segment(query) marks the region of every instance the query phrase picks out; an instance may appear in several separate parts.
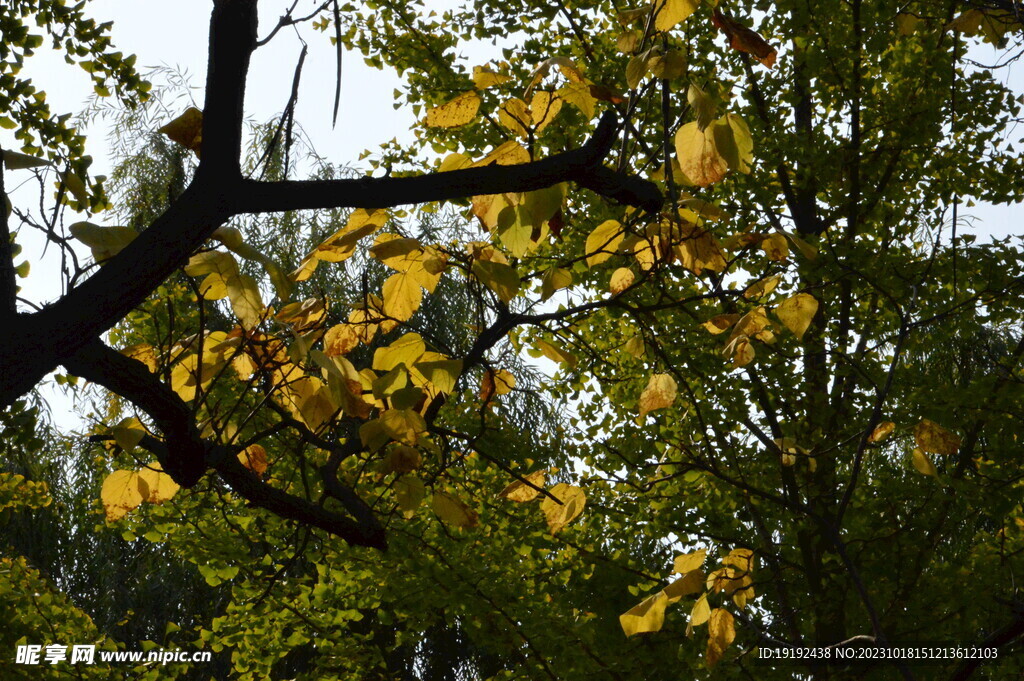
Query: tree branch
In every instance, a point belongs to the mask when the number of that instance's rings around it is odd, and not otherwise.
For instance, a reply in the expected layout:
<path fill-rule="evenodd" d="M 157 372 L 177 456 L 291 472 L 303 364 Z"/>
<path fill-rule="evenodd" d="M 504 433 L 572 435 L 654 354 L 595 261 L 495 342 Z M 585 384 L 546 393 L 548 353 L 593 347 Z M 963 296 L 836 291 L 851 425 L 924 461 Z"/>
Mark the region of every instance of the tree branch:
<path fill-rule="evenodd" d="M 503 166 L 493 165 L 417 176 L 328 180 L 268 182 L 243 180 L 235 211 L 241 213 L 276 212 L 294 210 L 348 207 L 361 208 L 383 208 L 506 192 L 522 192 L 545 188 L 563 181 L 573 181 L 609 198 L 654 212 L 660 209 L 663 200 L 659 190 L 653 183 L 606 168 L 601 164 L 615 140 L 616 114 L 606 111 L 591 139 L 582 147 L 530 163 Z"/>
<path fill-rule="evenodd" d="M 183 487 L 193 487 L 211 466 L 232 490 L 255 506 L 268 510 L 281 517 L 322 529 L 354 545 L 385 549 L 387 544 L 383 528 L 355 492 L 334 479 L 327 482 L 330 495 L 339 495 L 344 505 L 358 516 L 355 520 L 338 514 L 267 484 L 237 460 L 237 448 L 218 444 L 201 438 L 188 405 L 141 362 L 122 355 L 95 339 L 65 362 L 66 368 L 73 373 L 96 383 L 128 399 L 153 418 L 165 438 L 165 442 L 146 436 L 141 444 L 156 455 L 164 470 Z"/>

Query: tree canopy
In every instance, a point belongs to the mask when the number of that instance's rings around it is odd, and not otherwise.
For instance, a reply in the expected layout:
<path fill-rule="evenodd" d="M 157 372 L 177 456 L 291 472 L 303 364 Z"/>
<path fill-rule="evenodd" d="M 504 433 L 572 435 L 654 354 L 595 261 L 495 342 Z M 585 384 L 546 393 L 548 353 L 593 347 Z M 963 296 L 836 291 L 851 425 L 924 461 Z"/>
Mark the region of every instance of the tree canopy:
<path fill-rule="evenodd" d="M 12 630 L 3 644 L 96 642 L 103 650 L 191 647 L 215 654 L 209 665 L 48 666 L 48 672 L 82 677 L 272 679 L 1020 678 L 1024 601 L 1015 582 L 1024 551 L 1021 456 L 1024 263 L 1018 239 L 980 239 L 963 228 L 975 205 L 1024 199 L 1015 131 L 1022 98 L 969 52 L 984 41 L 1014 60 L 1022 27 L 1011 5 L 847 0 L 737 4 L 676 0 L 638 4 L 463 1 L 438 12 L 422 2 L 286 3 L 276 24 L 259 27 L 256 0 L 214 0 L 210 19 L 209 60 L 202 107 L 173 105 L 110 43 L 110 26 L 89 19 L 85 1 L 33 0 L 0 7 L 0 119 L 3 167 L 0 393 L 6 406 L 0 464 L 0 589 Z M 251 56 L 286 30 L 326 42 L 349 51 L 404 78 L 395 102 L 418 116 L 413 145 L 384 144 L 360 171 L 317 156 L 304 142 L 295 116 L 307 51 L 298 57 L 288 106 L 270 123 L 250 124 L 244 104 Z M 86 139 L 19 68 L 47 40 L 91 77 L 102 111 L 116 120 L 118 165 L 108 178 L 91 174 Z M 34 388 L 52 371 L 87 406 L 88 433 L 67 436 L 50 429 Z M 19 238 L 36 230 L 62 255 L 60 272 L 40 272 L 19 261 Z M 59 276 L 65 293 L 54 301 L 31 301 L 18 280 Z M 845 655 L 928 646 L 939 659 Z M 15 177 L 38 183 L 38 206 L 7 195 Z M 479 64 L 460 55 L 490 42 L 492 58 Z"/>

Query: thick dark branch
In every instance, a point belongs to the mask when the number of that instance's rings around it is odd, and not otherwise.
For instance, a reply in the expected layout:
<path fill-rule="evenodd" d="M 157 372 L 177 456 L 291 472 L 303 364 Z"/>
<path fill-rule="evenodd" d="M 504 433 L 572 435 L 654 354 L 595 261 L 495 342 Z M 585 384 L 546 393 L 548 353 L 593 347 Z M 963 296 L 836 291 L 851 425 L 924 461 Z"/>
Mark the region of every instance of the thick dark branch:
<path fill-rule="evenodd" d="M 661 208 L 663 198 L 653 183 L 606 168 L 601 164 L 614 142 L 616 123 L 615 113 L 606 112 L 592 137 L 582 148 L 565 152 L 531 163 L 503 166 L 495 165 L 410 177 L 363 178 L 351 180 L 261 182 L 253 180 L 244 180 L 236 211 L 241 213 L 348 207 L 363 208 L 383 208 L 506 192 L 520 192 L 541 189 L 565 181 L 573 181 L 610 198 L 655 212 Z"/>
<path fill-rule="evenodd" d="M 64 365 L 71 373 L 103 386 L 109 390 L 128 399 L 152 417 L 165 437 L 168 448 L 168 456 L 160 462 L 165 471 L 181 485 L 187 488 L 194 486 L 207 470 L 207 445 L 200 437 L 190 408 L 170 387 L 160 381 L 143 363 L 120 354 L 98 340 L 94 340 L 65 361 Z"/>
<path fill-rule="evenodd" d="M 206 99 L 203 112 L 202 161 L 197 172 L 197 177 L 208 177 L 210 182 L 232 182 L 240 177 L 240 161 L 245 87 L 251 54 L 256 45 L 257 23 L 257 0 L 215 0 L 211 21 L 209 63 L 206 85 Z"/>
<path fill-rule="evenodd" d="M 336 480 L 330 481 L 331 493 L 344 496 L 345 506 L 357 509 L 356 520 L 340 515 L 267 484 L 239 462 L 235 455 L 237 448 L 224 446 L 202 439 L 196 429 L 191 411 L 182 399 L 138 361 L 124 356 L 98 341 L 93 341 L 64 363 L 68 370 L 125 397 L 151 416 L 165 437 L 165 443 L 147 436 L 142 444 L 156 455 L 164 470 L 184 487 L 194 486 L 209 467 L 213 467 L 233 491 L 254 505 L 268 510 L 279 516 L 328 531 L 354 545 L 386 549 L 385 531 L 356 493 Z"/>

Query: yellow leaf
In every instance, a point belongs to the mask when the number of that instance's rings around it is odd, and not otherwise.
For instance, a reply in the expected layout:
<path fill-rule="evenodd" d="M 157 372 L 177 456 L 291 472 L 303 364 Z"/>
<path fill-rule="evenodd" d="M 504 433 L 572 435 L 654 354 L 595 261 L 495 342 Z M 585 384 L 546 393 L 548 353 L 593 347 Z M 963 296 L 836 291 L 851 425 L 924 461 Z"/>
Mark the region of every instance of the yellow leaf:
<path fill-rule="evenodd" d="M 152 463 L 138 473 L 140 479 L 146 486 L 148 493 L 144 501 L 158 504 L 171 499 L 179 489 L 179 485 L 167 474 L 163 470 L 159 463 Z"/>
<path fill-rule="evenodd" d="M 379 421 L 384 433 L 393 440 L 409 445 L 416 444 L 421 434 L 426 432 L 427 428 L 426 423 L 419 413 L 411 409 L 390 409 L 381 414 Z"/>
<path fill-rule="evenodd" d="M 90 247 L 94 259 L 98 264 L 111 258 L 134 240 L 139 235 L 135 230 L 127 227 L 103 227 L 84 221 L 73 224 L 68 228 L 73 237 Z"/>
<path fill-rule="evenodd" d="M 251 329 L 256 327 L 261 320 L 265 309 L 258 286 L 250 276 L 244 274 L 240 274 L 227 280 L 228 296 L 234 313 L 245 328 Z"/>
<path fill-rule="evenodd" d="M 668 31 L 687 18 L 696 10 L 699 4 L 699 0 L 659 0 L 660 4 L 655 19 L 655 28 L 659 31 Z"/>
<path fill-rule="evenodd" d="M 760 247 L 771 261 L 783 261 L 789 256 L 789 248 L 785 235 L 777 233 L 773 233 L 761 241 Z"/>
<path fill-rule="evenodd" d="M 587 238 L 585 246 L 587 257 L 587 267 L 592 267 L 609 259 L 617 250 L 624 237 L 625 233 L 618 221 L 614 220 L 606 220 L 596 227 Z"/>
<path fill-rule="evenodd" d="M 546 471 L 542 469 L 526 475 L 523 479 L 535 486 L 531 487 L 521 480 L 517 480 L 511 483 L 502 490 L 498 495 L 499 498 L 503 498 L 513 502 L 522 503 L 532 501 L 540 494 L 539 490 L 533 487 L 543 488 L 545 484 Z"/>
<path fill-rule="evenodd" d="M 755 357 L 755 351 L 748 336 L 742 334 L 733 337 L 727 344 L 723 351 L 723 355 L 732 358 L 734 368 L 740 368 L 752 362 Z"/>
<path fill-rule="evenodd" d="M 508 394 L 515 387 L 515 378 L 512 374 L 505 370 L 500 369 L 496 371 L 489 369 L 482 376 L 480 396 L 485 403 L 489 402 L 494 396 Z"/>
<path fill-rule="evenodd" d="M 330 357 L 347 354 L 359 344 L 360 335 L 356 327 L 343 323 L 332 327 L 325 332 L 324 341 L 324 354 Z"/>
<path fill-rule="evenodd" d="M 735 639 L 735 628 L 733 615 L 723 608 L 717 608 L 710 614 L 708 625 L 709 638 L 707 647 L 706 658 L 708 666 L 712 667 L 721 659 L 725 650 Z"/>
<path fill-rule="evenodd" d="M 650 377 L 648 384 L 640 396 L 639 403 L 640 416 L 642 417 L 651 411 L 667 407 L 674 403 L 677 393 L 677 384 L 674 378 L 668 374 L 655 374 Z"/>
<path fill-rule="evenodd" d="M 264 447 L 258 444 L 254 444 L 249 446 L 237 455 L 238 460 L 247 468 L 258 476 L 262 476 L 268 468 L 268 460 L 266 451 Z"/>
<path fill-rule="evenodd" d="M 685 574 L 698 569 L 702 566 L 706 558 L 707 550 L 701 549 L 687 554 L 681 554 L 675 558 L 673 566 L 673 572 L 686 575 Z"/>
<path fill-rule="evenodd" d="M 439 393 L 451 394 L 454 390 L 455 384 L 461 374 L 463 364 L 462 360 L 437 360 L 419 362 L 415 364 L 415 369 L 421 373 Z"/>
<path fill-rule="evenodd" d="M 410 319 L 422 302 L 422 288 L 409 273 L 400 272 L 390 276 L 384 283 L 382 289 L 384 313 L 399 321 L 406 321 Z"/>
<path fill-rule="evenodd" d="M 478 514 L 461 501 L 443 492 L 435 492 L 432 497 L 432 509 L 446 524 L 464 528 L 470 528 L 478 526 L 479 522 Z"/>
<path fill-rule="evenodd" d="M 802 339 L 818 309 L 818 301 L 808 293 L 798 293 L 776 306 L 775 314 L 782 322 L 798 339 Z"/>
<path fill-rule="evenodd" d="M 618 268 L 612 274 L 610 282 L 610 289 L 611 293 L 617 295 L 631 286 L 634 282 L 635 276 L 632 270 L 628 268 Z"/>
<path fill-rule="evenodd" d="M 750 164 L 753 158 L 753 141 L 747 125 L 739 116 L 729 113 L 715 121 L 708 129 L 713 133 L 717 151 L 726 162 L 728 168 L 745 174 L 750 172 Z"/>
<path fill-rule="evenodd" d="M 650 596 L 643 601 L 626 612 L 619 617 L 620 625 L 627 637 L 642 633 L 655 632 L 661 630 L 664 622 L 664 613 L 669 600 L 663 592 L 659 592 Z"/>
<path fill-rule="evenodd" d="M 124 470 L 117 470 L 106 477 L 101 488 L 101 498 L 108 521 L 115 521 L 123 517 L 129 512 L 139 506 L 149 491 L 136 472 Z"/>
<path fill-rule="evenodd" d="M 478 162 L 474 163 L 474 167 L 485 166 L 493 164 L 500 165 L 512 165 L 530 162 L 531 158 L 529 151 L 518 142 L 514 140 L 502 144 L 493 150 Z"/>
<path fill-rule="evenodd" d="M 563 503 L 559 504 L 549 497 L 545 497 L 540 504 L 541 511 L 544 515 L 551 534 L 556 534 L 578 517 L 584 510 L 586 499 L 584 490 L 577 486 L 566 483 L 559 483 L 550 490 L 550 494 Z"/>
<path fill-rule="evenodd" d="M 173 141 L 184 147 L 193 151 L 199 156 L 201 151 L 202 135 L 203 112 L 194 107 L 189 107 L 186 111 L 156 131 L 163 134 Z"/>
<path fill-rule="evenodd" d="M 914 434 L 916 446 L 925 452 L 941 455 L 953 455 L 957 453 L 961 444 L 961 438 L 955 434 L 934 422 L 927 419 L 923 419 L 915 428 Z"/>
<path fill-rule="evenodd" d="M 625 72 L 625 77 L 627 85 L 631 90 L 637 88 L 648 72 L 648 60 L 646 54 L 633 56 L 628 60 Z"/>
<path fill-rule="evenodd" d="M 398 445 L 392 447 L 385 456 L 379 468 L 379 473 L 386 474 L 394 472 L 399 473 L 408 473 L 420 467 L 422 460 L 419 450 L 406 445 Z"/>
<path fill-rule="evenodd" d="M 650 59 L 648 63 L 651 73 L 657 78 L 669 80 L 674 80 L 685 74 L 687 64 L 685 55 L 682 51 L 674 49 L 670 49 L 659 54 L 654 54 Z"/>
<path fill-rule="evenodd" d="M 145 344 L 138 344 L 123 349 L 118 352 L 124 356 L 129 357 L 145 364 L 148 370 L 155 373 L 158 367 L 158 363 L 155 350 L 151 345 Z"/>
<path fill-rule="evenodd" d="M 577 358 L 572 353 L 568 352 L 561 348 L 538 338 L 537 343 L 537 347 L 545 357 L 555 362 L 564 364 L 571 368 L 575 367 L 577 363 Z"/>
<path fill-rule="evenodd" d="M 722 179 L 728 170 L 728 163 L 718 150 L 716 144 L 713 124 L 703 131 L 695 121 L 683 125 L 677 132 L 675 138 L 675 147 L 681 170 L 689 182 L 702 187 L 706 187 Z"/>
<path fill-rule="evenodd" d="M 528 137 L 530 129 L 532 126 L 532 116 L 530 108 L 528 104 L 519 98 L 512 98 L 502 104 L 498 113 L 500 123 L 513 133 L 521 137 Z"/>
<path fill-rule="evenodd" d="M 695 627 L 706 623 L 710 617 L 711 612 L 707 600 L 707 593 L 704 593 L 696 602 L 691 611 L 690 618 L 690 625 Z"/>
<path fill-rule="evenodd" d="M 705 579 L 703 574 L 698 568 L 687 573 L 681 578 L 676 580 L 667 586 L 663 591 L 668 598 L 670 603 L 674 603 L 683 597 L 699 593 L 703 591 L 705 587 Z"/>
<path fill-rule="evenodd" d="M 535 133 L 541 132 L 555 117 L 560 110 L 562 105 L 562 100 L 547 91 L 539 90 L 534 93 L 530 105 L 530 110 Z"/>
<path fill-rule="evenodd" d="M 887 421 L 881 423 L 876 427 L 868 438 L 868 442 L 875 443 L 883 441 L 892 433 L 895 428 L 895 423 Z"/>
<path fill-rule="evenodd" d="M 675 247 L 675 253 L 683 266 L 698 276 L 705 269 L 720 272 L 726 268 L 727 264 L 721 248 L 710 231 L 691 223 L 683 223 L 680 233 L 681 240 Z"/>
<path fill-rule="evenodd" d="M 931 476 L 938 479 L 937 469 L 922 449 L 915 447 L 912 451 L 912 463 L 915 469 L 922 474 Z"/>
<path fill-rule="evenodd" d="M 416 510 L 420 505 L 425 495 L 425 487 L 422 481 L 418 477 L 410 475 L 403 475 L 394 482 L 393 487 L 398 505 L 403 514 L 406 518 L 410 518 L 414 515 Z"/>
<path fill-rule="evenodd" d="M 438 168 L 436 172 L 448 172 L 467 168 L 472 166 L 472 160 L 464 154 L 456 152 L 446 156 Z"/>
<path fill-rule="evenodd" d="M 596 99 L 592 94 L 588 83 L 578 82 L 580 83 L 570 83 L 557 90 L 556 94 L 566 102 L 578 108 L 586 116 L 587 120 L 592 119 L 595 113 Z"/>
<path fill-rule="evenodd" d="M 544 271 L 541 278 L 542 290 L 542 300 L 547 300 L 557 291 L 571 286 L 573 282 L 573 277 L 571 271 L 554 266 Z"/>
<path fill-rule="evenodd" d="M 762 279 L 758 281 L 746 288 L 743 294 L 744 297 L 751 300 L 763 298 L 773 291 L 781 281 L 781 276 L 776 274 Z"/>
<path fill-rule="evenodd" d="M 740 314 L 724 314 L 717 315 L 701 325 L 713 335 L 717 335 L 727 330 L 740 318 Z"/>
<path fill-rule="evenodd" d="M 473 70 L 473 78 L 474 84 L 478 89 L 483 90 L 496 85 L 500 85 L 508 82 L 512 80 L 511 76 L 500 74 L 494 71 L 489 66 L 475 66 Z"/>
<path fill-rule="evenodd" d="M 695 83 L 691 83 L 687 92 L 687 99 L 697 118 L 696 122 L 699 130 L 704 131 L 713 121 L 716 108 L 715 102 Z"/>
<path fill-rule="evenodd" d="M 133 417 L 129 417 L 124 419 L 111 429 L 111 433 L 118 445 L 127 452 L 131 452 L 139 443 L 147 433 L 145 429 L 137 418 Z"/>
<path fill-rule="evenodd" d="M 429 110 L 426 116 L 426 125 L 430 127 L 456 127 L 464 125 L 472 121 L 475 117 L 481 104 L 481 99 L 475 91 L 469 91 L 461 94 L 444 104 Z"/>
<path fill-rule="evenodd" d="M 493 261 L 475 260 L 472 266 L 473 273 L 479 281 L 496 293 L 501 300 L 506 303 L 512 300 L 519 291 L 520 283 L 519 275 L 513 267 L 506 264 Z"/>
<path fill-rule="evenodd" d="M 372 367 L 375 371 L 389 371 L 402 364 L 409 368 L 426 352 L 426 346 L 420 335 L 415 333 L 407 333 L 395 341 L 389 346 L 375 349 Z"/>

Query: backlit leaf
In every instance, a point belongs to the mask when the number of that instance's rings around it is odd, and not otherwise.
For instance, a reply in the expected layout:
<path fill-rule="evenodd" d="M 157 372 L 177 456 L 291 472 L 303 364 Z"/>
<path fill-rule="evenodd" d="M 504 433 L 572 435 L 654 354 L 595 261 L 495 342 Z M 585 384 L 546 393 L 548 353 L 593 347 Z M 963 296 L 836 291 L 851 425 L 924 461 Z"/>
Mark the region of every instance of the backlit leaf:
<path fill-rule="evenodd" d="M 444 104 L 429 110 L 426 116 L 426 125 L 430 127 L 456 127 L 464 125 L 470 122 L 475 118 L 481 104 L 481 97 L 474 91 L 468 91 L 461 94 Z"/>
<path fill-rule="evenodd" d="M 714 133 L 715 125 L 702 130 L 696 121 L 683 125 L 677 132 L 675 138 L 675 147 L 680 167 L 686 178 L 690 183 L 703 187 L 708 186 L 722 179 L 729 168 L 727 161 L 718 150 Z"/>
<path fill-rule="evenodd" d="M 659 591 L 632 608 L 619 617 L 620 625 L 627 638 L 642 633 L 659 632 L 663 626 L 665 609 L 669 603 L 669 599 L 664 593 Z"/>
<path fill-rule="evenodd" d="M 625 235 L 620 223 L 615 220 L 606 220 L 599 225 L 588 235 L 585 246 L 587 257 L 587 267 L 592 267 L 609 259 L 617 250 Z"/>
<path fill-rule="evenodd" d="M 703 566 L 707 553 L 706 549 L 701 549 L 690 553 L 680 555 L 675 558 L 673 566 L 673 572 L 686 575 L 685 574 L 698 569 Z"/>
<path fill-rule="evenodd" d="M 881 423 L 875 427 L 868 439 L 868 442 L 875 443 L 883 441 L 892 433 L 895 428 L 895 424 L 893 422 L 887 421 Z"/>
<path fill-rule="evenodd" d="M 712 21 L 728 38 L 731 47 L 735 50 L 751 54 L 766 67 L 770 68 L 775 64 L 777 53 L 760 35 L 726 15 L 720 8 L 715 8 L 713 14 Z"/>
<path fill-rule="evenodd" d="M 938 473 L 936 468 L 932 461 L 928 458 L 927 454 L 919 448 L 914 448 L 911 455 L 912 463 L 915 469 L 922 474 L 938 478 Z"/>
<path fill-rule="evenodd" d="M 513 502 L 522 503 L 532 501 L 540 494 L 539 490 L 534 488 L 543 488 L 545 484 L 546 470 L 542 469 L 522 477 L 527 481 L 534 486 L 532 487 L 521 480 L 516 480 L 504 488 L 498 495 L 499 498 L 503 498 Z"/>
<path fill-rule="evenodd" d="M 157 130 L 157 132 L 161 133 L 180 145 L 195 152 L 198 157 L 201 151 L 202 137 L 203 112 L 194 107 L 189 107 L 179 116 Z"/>
<path fill-rule="evenodd" d="M 779 320 L 800 340 L 809 327 L 818 309 L 818 301 L 808 293 L 799 293 L 778 304 L 774 311 Z"/>
<path fill-rule="evenodd" d="M 89 247 L 96 262 L 100 263 L 111 258 L 133 241 L 139 235 L 135 230 L 127 227 L 105 227 L 82 221 L 70 225 L 69 230 L 74 237 Z"/>
<path fill-rule="evenodd" d="M 136 471 L 118 470 L 106 476 L 101 489 L 101 498 L 108 521 L 116 521 L 140 505 L 148 494 L 148 490 Z"/>
<path fill-rule="evenodd" d="M 699 7 L 699 0 L 655 0 L 658 4 L 658 9 L 655 18 L 655 28 L 659 31 L 668 31 L 689 17 Z"/>
<path fill-rule="evenodd" d="M 640 396 L 639 402 L 640 416 L 644 416 L 651 411 L 667 407 L 674 403 L 677 393 L 677 384 L 674 378 L 668 374 L 655 374 L 650 377 L 648 384 Z"/>
<path fill-rule="evenodd" d="M 450 495 L 442 492 L 435 492 L 432 497 L 432 509 L 441 519 L 446 524 L 462 528 L 469 528 L 476 527 L 479 523 L 478 514 L 461 501 Z"/>
<path fill-rule="evenodd" d="M 254 444 L 249 446 L 237 455 L 237 457 L 240 463 L 258 476 L 262 476 L 266 471 L 268 467 L 268 462 L 267 453 L 264 447 L 258 444 Z"/>
<path fill-rule="evenodd" d="M 706 658 L 708 666 L 712 667 L 721 659 L 725 650 L 735 639 L 735 627 L 733 615 L 723 608 L 716 608 L 710 615 L 708 623 L 709 640 L 707 645 Z"/>
<path fill-rule="evenodd" d="M 426 493 L 425 487 L 422 481 L 418 477 L 411 475 L 403 475 L 393 483 L 393 487 L 399 507 L 405 517 L 410 518 L 414 515 L 417 508 L 421 505 Z"/>
<path fill-rule="evenodd" d="M 158 504 L 173 498 L 179 489 L 179 485 L 166 473 L 162 469 L 159 463 L 150 463 L 138 473 L 140 480 L 144 483 L 148 493 L 143 501 Z"/>
<path fill-rule="evenodd" d="M 628 268 L 618 268 L 612 274 L 609 287 L 612 294 L 617 295 L 631 286 L 634 282 L 635 276 L 632 270 Z"/>
<path fill-rule="evenodd" d="M 550 494 L 561 501 L 561 505 L 549 497 L 543 499 L 540 507 L 547 523 L 551 534 L 556 534 L 578 517 L 584 510 L 586 499 L 584 490 L 577 486 L 566 483 L 559 483 L 550 489 Z"/>

